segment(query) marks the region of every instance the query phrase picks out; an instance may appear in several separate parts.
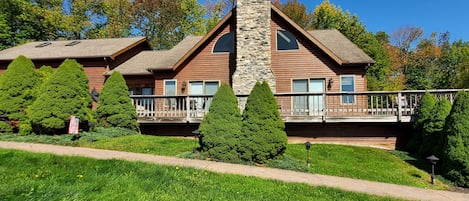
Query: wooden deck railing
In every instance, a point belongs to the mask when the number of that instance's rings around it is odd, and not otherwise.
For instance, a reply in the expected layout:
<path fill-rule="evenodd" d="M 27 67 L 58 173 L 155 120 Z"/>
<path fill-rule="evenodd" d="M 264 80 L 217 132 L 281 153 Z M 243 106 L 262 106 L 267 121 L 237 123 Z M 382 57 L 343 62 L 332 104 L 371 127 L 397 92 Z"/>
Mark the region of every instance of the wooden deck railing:
<path fill-rule="evenodd" d="M 389 92 L 381 91 L 369 91 L 371 92 L 349 93 L 281 93 L 275 94 L 278 104 L 280 113 L 285 122 L 381 122 L 385 121 L 394 122 L 407 122 L 412 121 L 412 116 L 415 114 L 421 98 L 426 91 L 393 91 Z M 168 96 L 146 95 L 131 95 L 132 102 L 136 107 L 137 113 L 141 122 L 200 122 L 209 109 L 213 96 L 203 95 L 188 95 Z M 445 98 L 452 102 L 456 94 L 459 90 L 452 89 L 450 90 L 430 90 L 428 91 L 439 99 Z M 242 103 L 246 102 L 246 96 L 238 96 L 239 102 Z"/>

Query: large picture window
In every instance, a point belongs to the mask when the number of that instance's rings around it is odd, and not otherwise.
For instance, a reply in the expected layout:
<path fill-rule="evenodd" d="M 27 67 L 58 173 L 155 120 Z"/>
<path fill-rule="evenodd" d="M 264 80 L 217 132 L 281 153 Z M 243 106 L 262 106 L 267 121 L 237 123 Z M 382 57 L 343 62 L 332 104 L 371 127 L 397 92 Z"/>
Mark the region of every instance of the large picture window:
<path fill-rule="evenodd" d="M 342 76 L 341 77 L 341 91 L 344 92 L 355 92 L 355 80 L 353 75 L 344 75 Z M 355 99 L 353 95 L 343 95 L 342 98 L 342 104 L 353 104 L 355 103 Z"/>
<path fill-rule="evenodd" d="M 292 81 L 292 91 L 295 93 L 320 93 L 322 94 L 303 96 L 294 96 L 292 101 L 293 111 L 294 115 L 322 115 L 324 108 L 324 101 L 325 83 L 325 79 L 297 79 Z"/>
<path fill-rule="evenodd" d="M 296 37 L 291 33 L 285 30 L 278 30 L 277 33 L 277 50 L 295 50 L 299 49 L 298 43 Z"/>
<path fill-rule="evenodd" d="M 214 95 L 218 89 L 219 87 L 219 81 L 190 81 L 189 84 L 189 94 L 192 95 Z M 204 109 L 206 112 L 209 109 L 211 102 L 213 98 L 211 97 L 195 97 L 191 99 L 191 103 L 190 104 L 192 109 L 200 110 Z"/>

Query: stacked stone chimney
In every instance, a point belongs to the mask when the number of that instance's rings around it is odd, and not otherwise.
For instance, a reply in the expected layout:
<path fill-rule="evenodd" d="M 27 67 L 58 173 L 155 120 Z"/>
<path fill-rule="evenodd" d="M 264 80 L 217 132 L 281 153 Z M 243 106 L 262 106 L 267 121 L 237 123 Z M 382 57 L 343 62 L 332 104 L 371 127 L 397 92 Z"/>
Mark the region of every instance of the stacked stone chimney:
<path fill-rule="evenodd" d="M 275 84 L 276 82 L 275 77 L 271 69 L 271 27 L 270 23 L 271 17 L 271 0 L 237 0 L 236 15 L 236 70 L 233 76 L 233 89 L 236 94 L 249 94 L 256 82 L 267 81 L 273 92 L 275 92 Z"/>

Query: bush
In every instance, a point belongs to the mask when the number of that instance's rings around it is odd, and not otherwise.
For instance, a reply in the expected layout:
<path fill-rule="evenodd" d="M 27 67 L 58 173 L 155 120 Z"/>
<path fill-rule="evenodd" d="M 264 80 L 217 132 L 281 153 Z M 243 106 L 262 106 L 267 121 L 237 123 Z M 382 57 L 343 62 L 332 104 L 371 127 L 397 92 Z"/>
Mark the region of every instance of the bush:
<path fill-rule="evenodd" d="M 241 133 L 241 115 L 238 106 L 238 101 L 231 87 L 227 84 L 222 84 L 214 96 L 208 112 L 205 116 L 199 127 L 199 130 L 202 138 L 201 145 L 202 149 L 208 152 L 209 156 L 214 159 L 222 161 L 240 161 L 240 156 L 238 152 L 239 142 L 239 137 Z"/>
<path fill-rule="evenodd" d="M 35 66 L 31 60 L 23 56 L 19 56 L 9 64 L 7 69 L 2 77 L 0 85 L 0 115 L 7 115 L 11 121 L 24 121 L 27 117 L 26 111 L 36 98 L 36 89 L 40 84 L 40 79 L 39 75 L 35 70 Z"/>
<path fill-rule="evenodd" d="M 469 187 L 469 92 L 460 91 L 456 96 L 450 114 L 447 119 L 444 130 L 447 139 L 444 148 L 443 154 L 442 169 L 446 177 L 454 182 L 457 186 Z"/>
<path fill-rule="evenodd" d="M 135 108 L 132 104 L 131 100 L 128 94 L 128 88 L 125 81 L 123 76 L 119 72 L 115 71 L 107 80 L 104 85 L 103 89 L 99 97 L 98 105 L 96 111 L 96 117 L 100 126 L 107 127 L 117 127 L 126 128 L 134 130 L 137 130 L 138 128 L 137 116 Z"/>
<path fill-rule="evenodd" d="M 430 113 L 431 114 L 427 122 L 424 123 L 422 131 L 422 144 L 419 149 L 419 155 L 426 157 L 432 155 L 432 154 L 441 157 L 441 151 L 443 144 L 445 136 L 441 131 L 443 130 L 445 123 L 446 118 L 449 114 L 451 110 L 451 104 L 447 99 L 443 99 L 437 103 L 433 108 Z"/>
<path fill-rule="evenodd" d="M 422 98 L 420 102 L 420 104 L 419 108 L 417 112 L 416 119 L 413 126 L 413 131 L 412 136 L 407 145 L 407 150 L 412 153 L 417 153 L 419 150 L 423 140 L 423 132 L 422 134 L 424 124 L 427 122 L 431 115 L 431 112 L 433 108 L 436 104 L 437 103 L 437 99 L 432 95 L 428 92 L 426 92 Z"/>
<path fill-rule="evenodd" d="M 40 95 L 30 108 L 29 116 L 33 130 L 37 133 L 42 134 L 46 133 L 51 134 L 61 134 L 66 133 L 70 117 L 72 115 L 80 117 L 80 122 L 87 122 L 92 119 L 91 105 L 92 101 L 88 85 L 88 79 L 84 72 L 83 67 L 74 60 L 67 59 L 61 64 L 57 70 L 49 79 L 44 87 L 40 92 Z"/>
<path fill-rule="evenodd" d="M 264 163 L 271 159 L 283 154 L 286 148 L 287 142 L 287 136 L 284 130 L 285 126 L 279 114 L 277 102 L 270 88 L 266 82 L 261 83 L 256 83 L 247 100 L 246 106 L 242 116 L 243 118 L 241 133 L 241 145 L 239 151 L 243 160 L 247 161 L 251 161 L 259 163 Z"/>

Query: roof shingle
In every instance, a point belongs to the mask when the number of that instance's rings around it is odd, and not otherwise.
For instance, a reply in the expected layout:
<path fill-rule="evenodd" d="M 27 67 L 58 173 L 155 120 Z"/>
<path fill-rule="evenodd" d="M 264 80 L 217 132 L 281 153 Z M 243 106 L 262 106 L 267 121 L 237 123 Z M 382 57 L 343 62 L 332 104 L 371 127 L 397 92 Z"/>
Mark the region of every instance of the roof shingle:
<path fill-rule="evenodd" d="M 20 55 L 23 55 L 31 59 L 53 59 L 76 58 L 86 58 L 109 57 L 113 59 L 123 50 L 127 48 L 146 41 L 146 37 L 136 37 L 132 38 L 121 38 L 99 39 L 78 40 L 72 45 L 73 40 L 65 41 L 32 42 L 7 49 L 0 52 L 0 60 L 13 60 Z M 45 43 L 51 43 L 46 46 Z M 40 47 L 43 43 L 44 47 Z"/>

